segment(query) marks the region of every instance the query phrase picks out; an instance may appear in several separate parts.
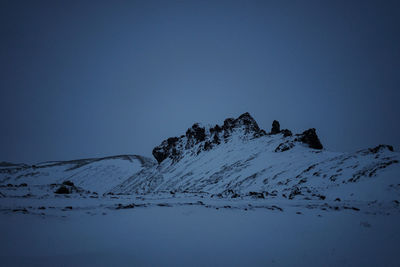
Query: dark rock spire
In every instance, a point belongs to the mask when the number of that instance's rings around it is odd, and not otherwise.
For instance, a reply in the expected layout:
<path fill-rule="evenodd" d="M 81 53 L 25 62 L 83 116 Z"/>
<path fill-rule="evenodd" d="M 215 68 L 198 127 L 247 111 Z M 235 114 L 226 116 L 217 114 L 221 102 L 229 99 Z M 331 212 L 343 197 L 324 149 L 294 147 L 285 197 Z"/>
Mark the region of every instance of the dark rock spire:
<path fill-rule="evenodd" d="M 276 120 L 274 120 L 272 124 L 271 133 L 272 134 L 276 134 L 280 133 L 280 123 Z"/>

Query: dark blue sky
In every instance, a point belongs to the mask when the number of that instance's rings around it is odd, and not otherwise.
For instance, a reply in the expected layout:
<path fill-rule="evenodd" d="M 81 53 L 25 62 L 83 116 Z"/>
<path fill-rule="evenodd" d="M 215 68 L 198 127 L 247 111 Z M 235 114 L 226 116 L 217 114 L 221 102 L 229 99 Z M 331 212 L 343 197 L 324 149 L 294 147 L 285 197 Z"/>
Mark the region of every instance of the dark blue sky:
<path fill-rule="evenodd" d="M 1 119 L 0 160 L 31 163 L 47 160 L 59 160 L 127 153 L 151 156 L 151 149 L 167 137 L 179 135 L 195 122 L 220 123 L 227 117 L 235 117 L 248 110 L 264 129 L 269 130 L 273 119 L 279 120 L 282 127 L 299 132 L 311 127 L 316 127 L 325 148 L 336 151 L 351 151 L 387 142 L 400 149 L 399 101 L 400 97 L 400 4 L 389 1 L 162 1 L 0 1 L 0 48 L 0 103 Z"/>

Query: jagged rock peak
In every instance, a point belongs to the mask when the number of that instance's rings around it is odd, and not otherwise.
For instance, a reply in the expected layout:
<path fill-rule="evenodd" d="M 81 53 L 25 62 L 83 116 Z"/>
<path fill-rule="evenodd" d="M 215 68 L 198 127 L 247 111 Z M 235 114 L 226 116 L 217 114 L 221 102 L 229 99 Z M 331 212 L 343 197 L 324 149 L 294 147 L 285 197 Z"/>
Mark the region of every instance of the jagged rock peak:
<path fill-rule="evenodd" d="M 213 127 L 203 127 L 196 123 L 186 131 L 185 135 L 178 137 L 171 137 L 165 140 L 158 146 L 153 149 L 152 153 L 156 160 L 160 163 L 169 157 L 174 163 L 183 158 L 184 154 L 187 153 L 194 155 L 210 150 L 223 142 L 228 142 L 233 134 L 241 139 L 246 140 L 252 139 L 268 135 L 274 135 L 281 134 L 284 139 L 282 143 L 275 149 L 275 152 L 283 152 L 289 150 L 294 147 L 296 142 L 300 142 L 306 144 L 311 148 L 316 149 L 322 149 L 323 147 L 318 137 L 314 128 L 307 130 L 300 134 L 293 136 L 291 131 L 287 129 L 280 129 L 280 125 L 278 121 L 274 119 L 272 126 L 271 133 L 267 134 L 264 130 L 260 129 L 257 123 L 250 114 L 247 112 L 236 118 L 229 118 L 225 119 L 222 126 L 217 124 Z"/>
<path fill-rule="evenodd" d="M 280 133 L 280 123 L 276 120 L 274 120 L 272 124 L 271 133 L 272 134 L 276 134 Z"/>
<path fill-rule="evenodd" d="M 314 127 L 303 132 L 300 136 L 300 141 L 304 143 L 309 145 L 310 148 L 319 149 L 323 149 L 323 147 L 316 133 L 316 129 L 315 131 Z"/>
<path fill-rule="evenodd" d="M 219 145 L 222 141 L 226 141 L 232 134 L 235 129 L 243 129 L 244 136 L 251 138 L 254 138 L 266 135 L 265 131 L 259 128 L 258 124 L 250 114 L 247 112 L 235 119 L 233 118 L 229 118 L 225 119 L 222 126 L 218 125 L 209 128 L 203 127 L 196 123 L 186 131 L 186 134 L 179 137 L 172 137 L 165 140 L 158 146 L 153 149 L 152 153 L 159 164 L 167 158 L 170 158 L 174 161 L 179 161 L 183 154 L 184 150 L 190 150 L 196 148 L 196 152 L 197 154 L 204 150 L 211 150 L 215 145 Z"/>
<path fill-rule="evenodd" d="M 260 129 L 257 123 L 251 115 L 247 112 L 239 116 L 237 119 L 231 118 L 226 119 L 223 124 L 222 129 L 226 131 L 230 131 L 236 128 L 244 127 L 245 131 L 246 134 L 251 133 L 253 133 L 257 135 L 266 135 L 265 131 Z"/>

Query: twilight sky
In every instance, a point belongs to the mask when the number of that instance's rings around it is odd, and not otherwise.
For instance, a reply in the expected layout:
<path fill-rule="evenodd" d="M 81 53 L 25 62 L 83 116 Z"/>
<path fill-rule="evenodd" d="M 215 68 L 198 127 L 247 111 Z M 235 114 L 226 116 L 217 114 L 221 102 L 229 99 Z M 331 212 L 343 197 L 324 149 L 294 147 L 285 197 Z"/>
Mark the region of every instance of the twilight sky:
<path fill-rule="evenodd" d="M 151 149 L 167 137 L 180 135 L 195 122 L 214 124 L 248 111 L 253 115 L 261 127 L 269 131 L 273 119 L 279 120 L 282 127 L 298 132 L 314 126 L 326 148 L 335 151 L 352 151 L 384 143 L 393 144 L 396 150 L 400 150 L 400 87 L 400 5 L 398 1 L 171 1 L 4 1 L 0 1 L 0 106 L 1 118 L 0 161 L 32 163 L 49 160 L 63 160 L 119 154 L 138 154 L 151 156 Z"/>

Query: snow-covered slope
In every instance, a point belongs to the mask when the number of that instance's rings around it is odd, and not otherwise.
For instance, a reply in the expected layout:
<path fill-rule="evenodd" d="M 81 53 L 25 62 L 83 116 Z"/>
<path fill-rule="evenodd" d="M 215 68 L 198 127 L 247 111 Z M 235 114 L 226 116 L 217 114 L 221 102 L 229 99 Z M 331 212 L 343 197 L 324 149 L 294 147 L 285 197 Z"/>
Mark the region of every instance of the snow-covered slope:
<path fill-rule="evenodd" d="M 310 148 L 310 144 L 301 141 L 303 135 L 294 135 L 288 134 L 287 130 L 274 134 L 262 134 L 258 131 L 248 131 L 249 126 L 242 123 L 232 128 L 228 133 L 223 130 L 219 133 L 220 144 L 216 144 L 210 149 L 204 149 L 208 140 L 214 140 L 215 131 L 205 128 L 205 138 L 191 146 L 186 145 L 194 142 L 189 135 L 182 136 L 171 150 L 178 150 L 164 159 L 159 165 L 154 167 L 149 177 L 133 176 L 112 190 L 115 193 L 129 194 L 134 193 L 148 193 L 157 191 L 190 192 L 204 192 L 221 196 L 237 197 L 248 195 L 264 196 L 273 195 L 286 197 L 291 199 L 297 196 L 318 199 L 326 196 L 350 199 L 371 199 L 392 197 L 400 193 L 400 176 L 399 153 L 393 152 L 391 146 L 381 145 L 372 149 L 367 149 L 352 153 L 340 153 Z"/>
<path fill-rule="evenodd" d="M 291 199 L 295 198 L 314 199 L 337 198 L 351 200 L 398 199 L 400 194 L 400 176 L 399 153 L 393 151 L 391 146 L 383 145 L 351 153 L 332 152 L 324 150 L 314 129 L 307 130 L 300 134 L 293 134 L 288 130 L 281 130 L 278 122 L 274 121 L 271 132 L 267 133 L 259 127 L 250 114 L 246 113 L 235 119 L 226 119 L 222 126 L 217 125 L 213 127 L 194 124 L 183 136 L 168 138 L 152 151 L 158 163 L 154 160 L 139 156 L 121 156 L 60 162 L 49 162 L 31 166 L 19 165 L 0 168 L 0 185 L 18 185 L 24 183 L 29 187 L 71 181 L 79 188 L 100 193 L 121 194 L 145 194 L 162 192 L 181 193 L 205 193 L 213 196 L 234 198 L 246 196 L 264 197 L 271 196 Z"/>
<path fill-rule="evenodd" d="M 156 164 L 154 160 L 140 156 L 134 155 L 121 155 L 110 157 L 67 161 L 47 162 L 31 166 L 27 165 L 0 169 L 0 184 L 18 185 L 37 186 L 43 186 L 53 184 L 60 184 L 65 181 L 71 181 L 77 186 L 86 190 L 102 193 L 106 192 L 127 179 L 134 174 L 139 172 L 143 169 L 149 168 Z"/>

